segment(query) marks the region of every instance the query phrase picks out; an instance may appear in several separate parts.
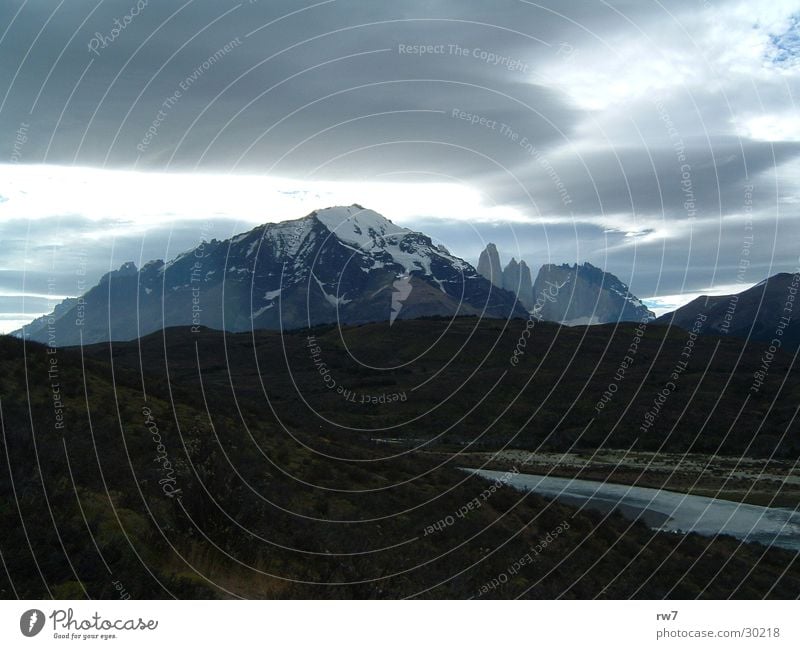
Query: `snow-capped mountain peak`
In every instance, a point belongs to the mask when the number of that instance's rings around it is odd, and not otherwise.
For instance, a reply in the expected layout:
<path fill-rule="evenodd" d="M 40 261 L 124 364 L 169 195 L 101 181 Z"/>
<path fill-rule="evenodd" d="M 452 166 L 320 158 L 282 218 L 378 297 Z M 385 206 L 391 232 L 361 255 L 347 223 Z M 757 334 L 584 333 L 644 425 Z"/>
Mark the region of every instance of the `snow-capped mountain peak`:
<path fill-rule="evenodd" d="M 435 276 L 432 266 L 434 259 L 445 262 L 463 272 L 471 268 L 462 260 L 451 255 L 444 246 L 434 245 L 430 238 L 425 235 L 397 225 L 377 212 L 355 205 L 331 207 L 313 212 L 312 216 L 321 223 L 341 242 L 373 257 L 371 268 L 381 268 L 393 263 L 401 266 L 405 274 L 420 273 L 426 276 Z"/>
<path fill-rule="evenodd" d="M 366 250 L 373 246 L 377 238 L 392 236 L 401 237 L 407 234 L 412 234 L 411 230 L 397 226 L 388 219 L 378 213 L 355 204 L 347 207 L 340 206 L 332 207 L 316 211 L 312 214 L 333 234 L 342 241 L 356 245 Z"/>
<path fill-rule="evenodd" d="M 146 264 L 140 271 L 130 263 L 106 276 L 104 285 L 92 288 L 83 297 L 80 315 L 75 304 L 67 303 L 57 312 L 60 344 L 90 343 L 111 339 L 131 339 L 168 326 L 206 327 L 236 331 L 306 327 L 329 322 L 356 323 L 433 316 L 525 317 L 526 312 L 511 293 L 495 288 L 469 264 L 433 242 L 427 235 L 398 226 L 376 212 L 355 205 L 317 210 L 301 218 L 262 225 L 224 241 L 205 242 L 165 263 L 159 261 Z M 35 340 L 47 336 L 47 330 L 38 322 L 25 329 L 25 335 Z"/>

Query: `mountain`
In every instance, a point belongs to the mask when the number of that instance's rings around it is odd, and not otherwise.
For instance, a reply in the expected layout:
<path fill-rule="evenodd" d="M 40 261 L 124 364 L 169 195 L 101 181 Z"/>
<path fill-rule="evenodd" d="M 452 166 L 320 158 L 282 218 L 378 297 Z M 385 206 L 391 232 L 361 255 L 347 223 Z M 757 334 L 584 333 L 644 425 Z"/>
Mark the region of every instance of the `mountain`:
<path fill-rule="evenodd" d="M 797 296 L 800 285 L 800 274 L 779 273 L 740 293 L 720 296 L 701 296 L 673 312 L 663 315 L 655 321 L 659 324 L 672 324 L 687 330 L 695 330 L 700 333 L 739 337 L 756 341 L 771 342 L 778 339 L 783 350 L 796 350 L 800 344 L 800 301 Z"/>
<path fill-rule="evenodd" d="M 480 256 L 477 271 L 496 286 L 514 294 L 525 308 L 537 314 L 542 319 L 569 325 L 601 324 L 611 322 L 652 320 L 655 316 L 637 297 L 631 294 L 627 286 L 613 274 L 602 271 L 587 262 L 582 265 L 559 265 L 547 264 L 541 267 L 535 283 L 531 281 L 532 274 L 525 261 L 514 258 L 502 269 L 500 258 L 496 245 L 490 242 Z"/>
<path fill-rule="evenodd" d="M 139 270 L 131 261 L 104 276 L 97 285 L 80 298 L 63 303 L 53 313 L 24 328 L 26 338 L 59 346 L 114 340 L 130 340 L 169 326 L 207 327 L 237 332 L 255 329 L 284 330 L 334 322 L 354 324 L 431 316 L 477 315 L 494 318 L 524 317 L 528 314 L 512 294 L 496 289 L 468 263 L 450 254 L 445 247 L 434 245 L 428 236 L 398 226 L 374 211 L 354 205 L 319 210 L 299 219 L 263 225 L 225 241 L 207 241 L 166 263 L 162 260 L 150 261 Z"/>
<path fill-rule="evenodd" d="M 606 272 L 586 262 L 581 265 L 561 265 L 547 264 L 541 267 L 533 287 L 535 305 L 533 309 L 542 319 L 569 325 L 596 324 L 623 321 L 650 321 L 656 316 L 637 298 L 631 293 L 626 285 L 614 275 Z"/>

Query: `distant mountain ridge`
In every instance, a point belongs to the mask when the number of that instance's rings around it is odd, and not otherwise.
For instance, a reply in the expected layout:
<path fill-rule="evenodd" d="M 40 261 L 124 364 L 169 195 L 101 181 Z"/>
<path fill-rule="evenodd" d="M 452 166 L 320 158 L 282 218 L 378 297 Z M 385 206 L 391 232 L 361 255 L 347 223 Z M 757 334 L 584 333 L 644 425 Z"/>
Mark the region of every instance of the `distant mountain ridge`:
<path fill-rule="evenodd" d="M 166 327 L 179 325 L 241 331 L 256 329 L 284 330 L 334 322 L 353 324 L 430 316 L 471 315 L 494 318 L 525 317 L 528 313 L 512 294 L 494 287 L 467 262 L 450 254 L 445 247 L 435 245 L 427 235 L 398 226 L 379 214 L 357 205 L 316 210 L 303 218 L 262 225 L 225 241 L 207 241 L 167 262 L 154 259 L 138 270 L 132 261 L 107 274 L 83 296 L 65 301 L 50 315 L 39 319 L 14 334 L 59 346 L 115 340 L 130 340 Z"/>
<path fill-rule="evenodd" d="M 534 283 L 526 261 L 513 258 L 503 269 L 496 246 L 490 243 L 481 254 L 477 269 L 421 233 L 398 226 L 379 214 L 356 205 L 318 210 L 298 219 L 262 225 L 224 241 L 205 241 L 168 262 L 153 259 L 139 268 L 131 261 L 106 274 L 81 297 L 69 298 L 13 335 L 57 346 L 135 339 L 166 327 L 185 326 L 242 331 L 254 329 L 286 330 L 326 323 L 358 324 L 435 316 L 471 315 L 491 318 L 526 317 L 531 311 L 541 319 L 569 325 L 598 324 L 621 321 L 644 321 L 765 342 L 778 341 L 785 352 L 800 347 L 800 308 L 795 301 L 800 285 L 800 274 L 780 273 L 740 293 L 722 296 L 703 296 L 658 319 L 616 276 L 588 263 L 541 266 Z"/>
<path fill-rule="evenodd" d="M 537 302 L 542 304 L 539 313 L 541 318 L 572 326 L 576 325 L 599 324 L 622 321 L 649 321 L 655 318 L 655 314 L 630 292 L 628 286 L 612 274 L 585 262 L 581 264 L 544 265 L 540 270 L 533 287 L 534 296 L 544 295 L 551 297 Z"/>
<path fill-rule="evenodd" d="M 588 263 L 580 264 L 546 264 L 541 267 L 534 282 L 532 282 L 530 269 L 524 260 L 518 261 L 514 257 L 503 269 L 496 245 L 490 242 L 480 256 L 478 271 L 497 286 L 514 293 L 525 307 L 542 319 L 569 325 L 599 324 L 622 321 L 648 321 L 655 318 L 655 314 L 642 303 L 619 278 Z"/>
<path fill-rule="evenodd" d="M 774 345 L 786 351 L 796 350 L 800 344 L 800 273 L 779 273 L 739 293 L 720 296 L 701 296 L 674 311 L 656 318 L 656 324 L 673 325 L 689 330 L 696 328 L 700 333 L 735 337 L 768 343 L 779 341 Z"/>

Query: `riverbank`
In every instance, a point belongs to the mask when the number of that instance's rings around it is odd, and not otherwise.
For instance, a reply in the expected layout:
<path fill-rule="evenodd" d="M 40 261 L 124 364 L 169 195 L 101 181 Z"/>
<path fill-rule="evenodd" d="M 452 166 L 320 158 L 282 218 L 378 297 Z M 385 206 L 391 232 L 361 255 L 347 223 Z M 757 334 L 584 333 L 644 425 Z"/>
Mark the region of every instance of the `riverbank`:
<path fill-rule="evenodd" d="M 762 506 L 665 490 L 617 484 L 604 481 L 594 481 L 519 473 L 510 474 L 493 471 L 466 469 L 488 480 L 497 480 L 506 475 L 509 485 L 521 491 L 528 491 L 585 509 L 598 511 L 605 514 L 615 511 L 631 521 L 640 521 L 656 530 L 684 534 L 693 532 L 706 536 L 731 536 L 743 542 L 756 542 L 767 547 L 779 547 L 796 552 L 800 551 L 800 514 L 794 509 Z"/>
<path fill-rule="evenodd" d="M 458 454 L 459 466 L 505 471 L 516 467 L 520 472 L 614 483 L 666 490 L 763 506 L 796 508 L 800 505 L 800 469 L 796 463 L 756 458 L 714 456 L 702 454 L 677 454 L 608 450 L 567 453 L 535 452 L 520 450 L 506 450 L 493 453 L 486 452 Z"/>

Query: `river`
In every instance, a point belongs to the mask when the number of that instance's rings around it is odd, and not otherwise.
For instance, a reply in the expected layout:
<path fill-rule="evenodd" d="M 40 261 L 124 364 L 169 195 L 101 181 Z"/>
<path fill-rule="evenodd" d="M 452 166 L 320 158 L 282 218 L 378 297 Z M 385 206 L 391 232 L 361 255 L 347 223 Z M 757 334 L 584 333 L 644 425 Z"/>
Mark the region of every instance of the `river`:
<path fill-rule="evenodd" d="M 570 504 L 604 512 L 617 509 L 627 518 L 641 520 L 654 529 L 684 533 L 693 532 L 710 536 L 725 534 L 741 540 L 776 546 L 800 552 L 800 512 L 792 509 L 760 506 L 664 490 L 585 480 L 526 474 L 510 474 L 499 471 L 473 470 L 476 474 L 491 480 L 501 480 L 520 491 L 529 491 Z"/>

